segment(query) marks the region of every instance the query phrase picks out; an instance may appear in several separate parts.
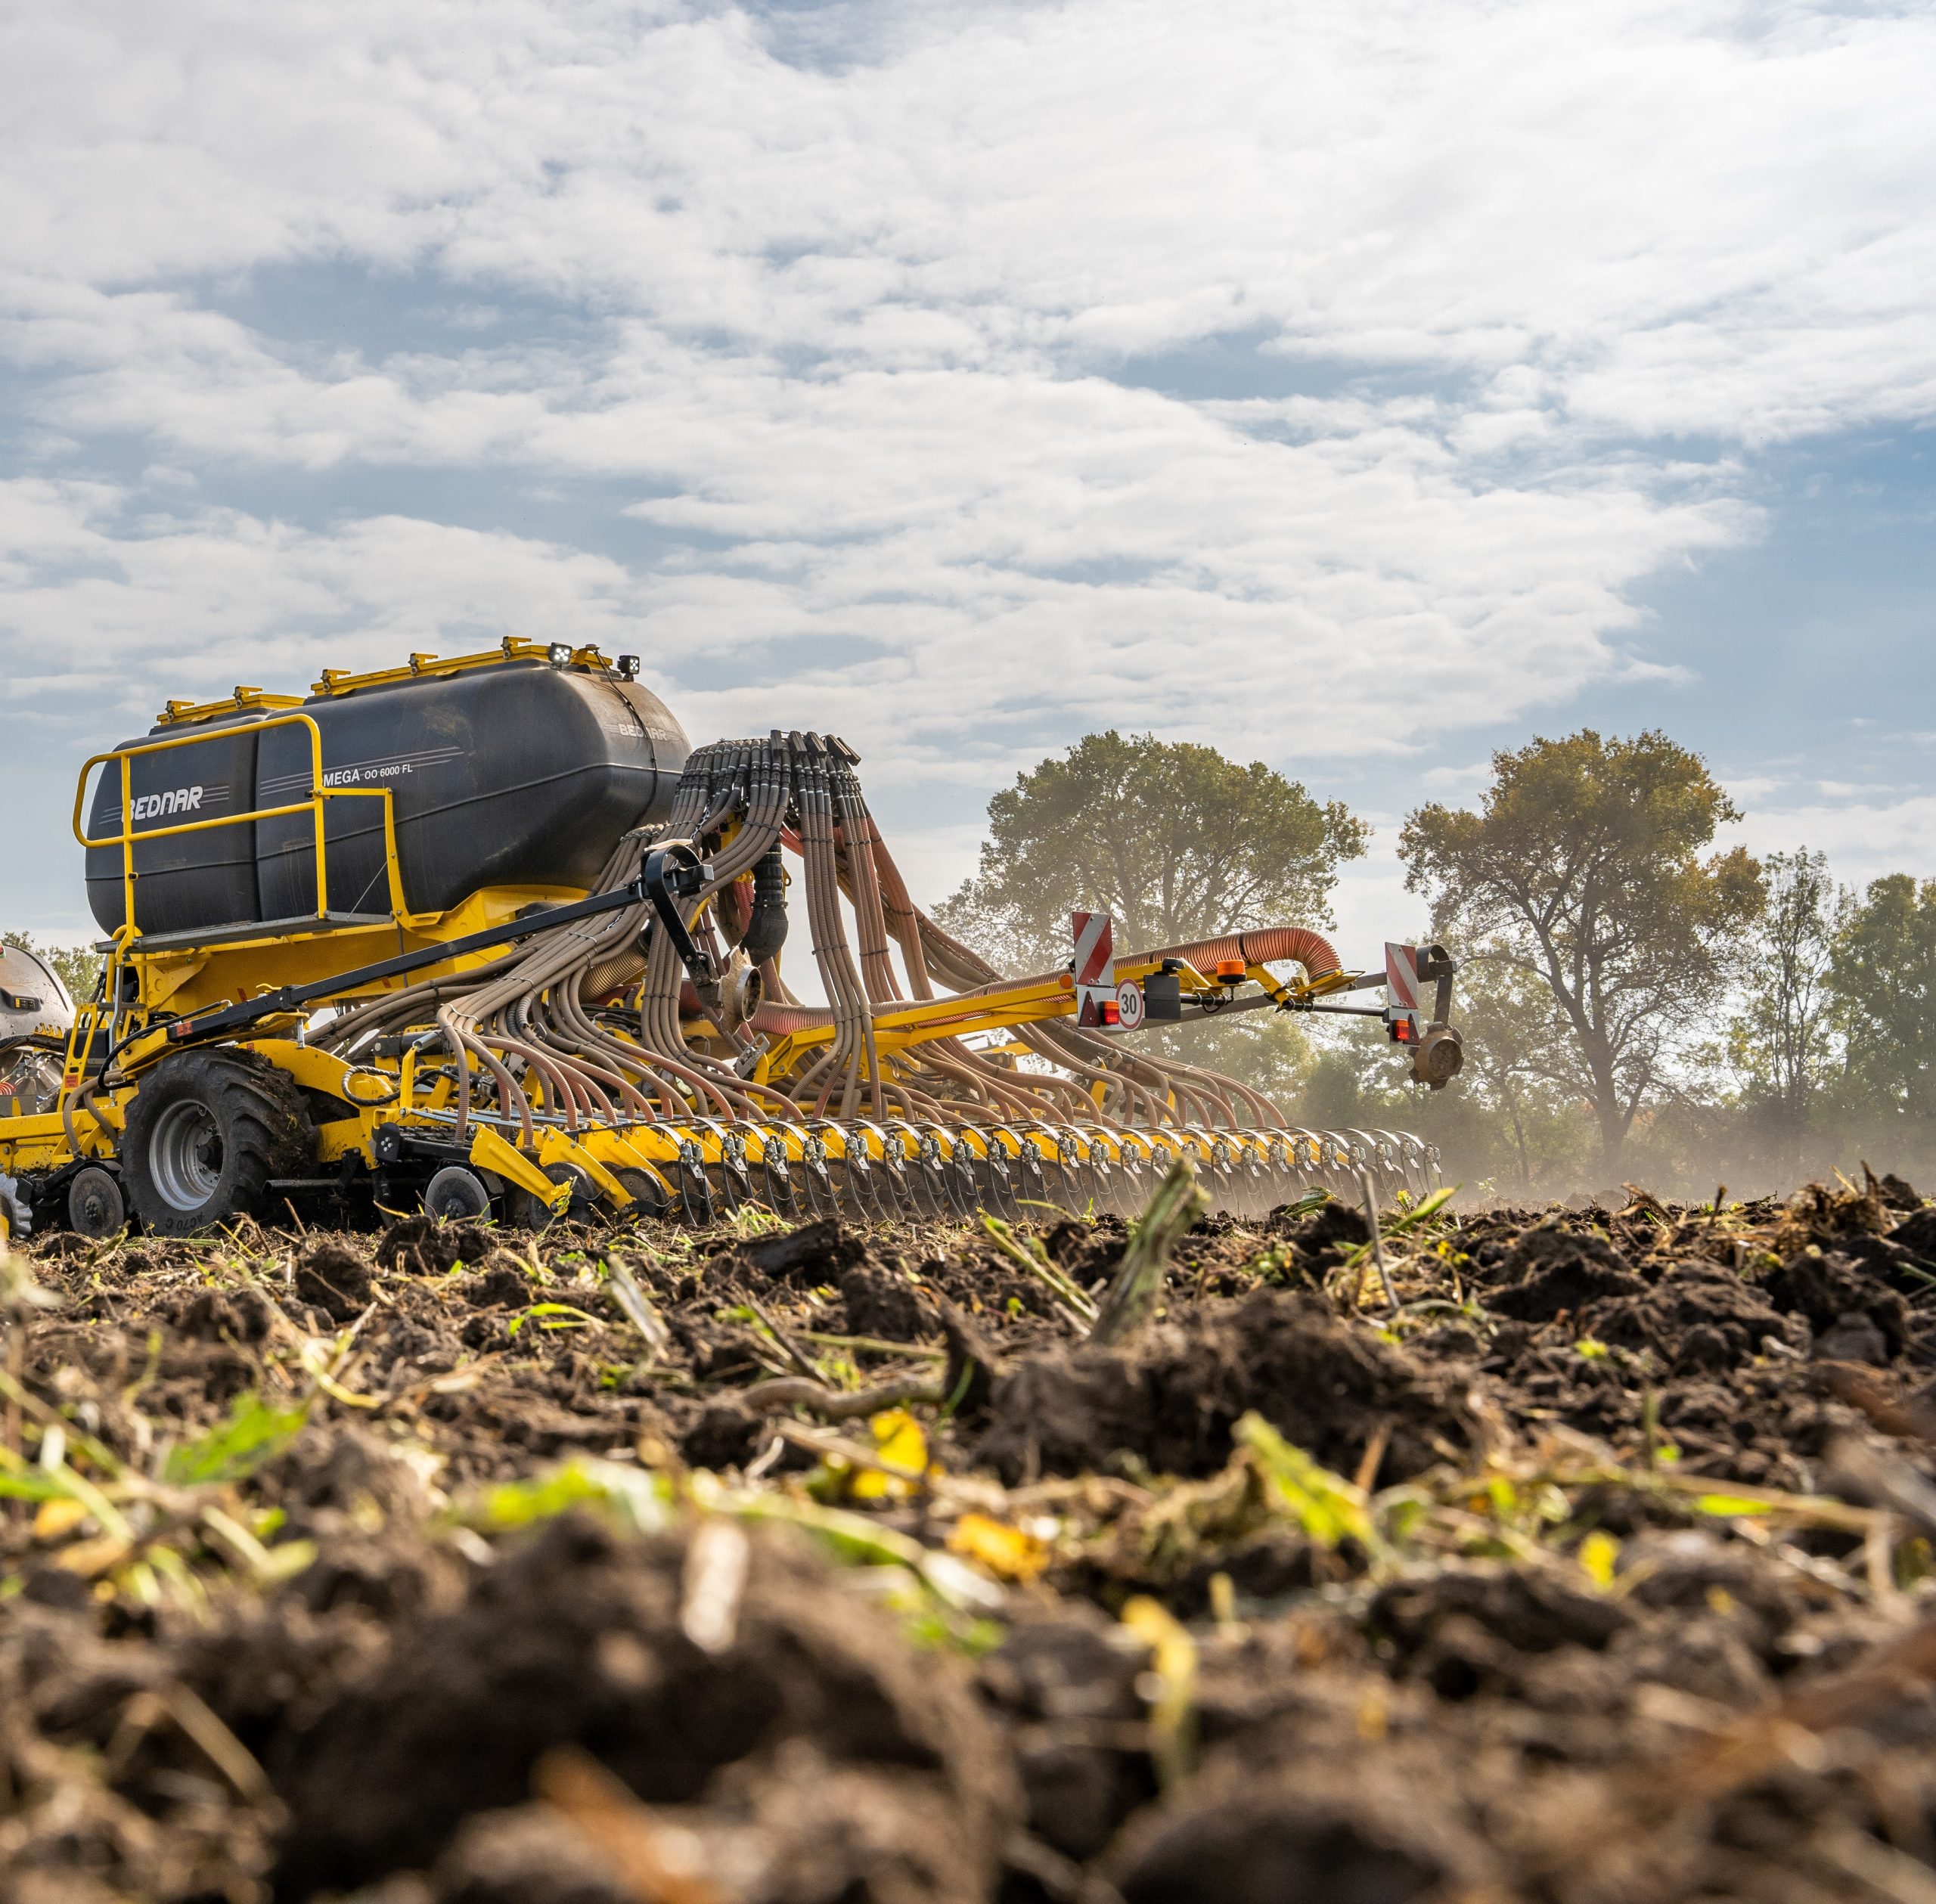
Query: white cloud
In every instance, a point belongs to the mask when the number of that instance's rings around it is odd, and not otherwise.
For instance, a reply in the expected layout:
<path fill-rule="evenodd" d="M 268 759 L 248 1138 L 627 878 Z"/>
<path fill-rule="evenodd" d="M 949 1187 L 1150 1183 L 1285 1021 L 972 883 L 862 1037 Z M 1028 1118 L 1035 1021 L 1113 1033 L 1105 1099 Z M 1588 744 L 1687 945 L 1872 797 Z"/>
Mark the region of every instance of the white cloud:
<path fill-rule="evenodd" d="M 123 721 L 151 714 L 166 698 L 223 693 L 239 681 L 280 691 L 305 688 L 321 667 L 390 665 L 402 653 L 445 641 L 445 653 L 489 646 L 510 632 L 528 637 L 564 633 L 619 650 L 636 628 L 641 605 L 636 578 L 610 559 L 541 542 L 399 517 L 371 518 L 320 534 L 226 509 L 129 519 L 126 496 L 109 486 L 26 479 L 0 483 L 0 652 L 5 655 L 10 706 L 18 715 L 78 684 Z"/>
<path fill-rule="evenodd" d="M 1825 799 L 1803 804 L 1751 807 L 1735 833 L 1756 853 L 1808 848 L 1826 853 L 1836 879 L 1858 887 L 1885 874 L 1910 871 L 1921 877 L 1932 876 L 1931 842 L 1936 838 L 1936 795 L 1915 792 L 1888 797 Z"/>
<path fill-rule="evenodd" d="M 1936 26 L 1916 11 L 1615 4 L 1231 5 L 1186 14 L 1151 0 L 901 12 L 861 64 L 810 71 L 775 59 L 768 31 L 738 11 L 498 0 L 479 6 L 292 4 L 265 12 L 210 0 L 169 9 L 165 31 L 144 8 L 17 14 L 4 48 L 23 98 L 3 253 L 23 271 L 110 287 L 312 256 L 417 262 L 644 313 L 674 330 L 804 346 L 870 364 L 1000 362 L 1031 350 L 1156 350 L 1221 329 L 1261 327 L 1286 348 L 1499 370 L 1537 364 L 1581 411 L 1626 427 L 1807 428 L 1822 407 L 1927 402 L 1933 346 L 1917 320 L 1934 252 L 1927 197 L 1936 136 L 1925 103 Z"/>
<path fill-rule="evenodd" d="M 1160 444 L 1126 446 L 1118 472 L 1082 432 L 1047 433 L 1018 493 L 895 525 L 857 504 L 855 541 L 755 544 L 703 566 L 636 573 L 612 559 L 558 544 L 389 516 L 317 531 L 228 510 L 127 511 L 127 498 L 103 486 L 23 479 L 0 488 L 0 641 L 17 655 L 112 656 L 128 682 L 182 693 L 237 665 L 299 674 L 346 645 L 359 660 L 412 647 L 563 629 L 651 656 L 675 685 L 700 665 L 738 655 L 744 685 L 675 695 L 688 726 L 811 724 L 841 729 L 903 771 L 985 780 L 1084 727 L 1149 727 L 1264 757 L 1353 755 L 1404 750 L 1436 724 L 1466 724 L 1544 704 L 1558 689 L 1619 668 L 1602 631 L 1624 618 L 1604 550 L 1647 525 L 1665 541 L 1724 533 L 1719 516 L 1684 520 L 1622 490 L 1567 497 L 1475 495 L 1435 470 L 1345 471 L 1305 449 L 1212 442 L 1181 479 Z M 1093 546 L 1140 571 L 1137 579 L 1072 580 L 1058 571 L 1082 553 L 1056 498 L 1081 490 L 1081 468 L 1057 468 L 1054 453 L 1080 442 L 1112 496 Z M 1226 499 L 1193 550 L 1176 550 L 1163 531 L 1208 472 Z M 64 671 L 14 659 L 14 692 L 23 698 L 64 684 Z M 1457 544 L 1422 572 L 1413 550 L 1435 535 Z M 858 642 L 869 658 L 824 665 L 827 643 Z M 763 504 L 776 513 L 809 511 L 802 495 Z M 1246 493 L 1246 464 L 1275 506 Z"/>
<path fill-rule="evenodd" d="M 728 5 L 619 0 L 290 0 L 270 9 L 191 0 L 161 10 L 121 4 L 11 11 L 0 23 L 14 113 L 0 197 L 0 347 L 26 379 L 20 477 L 0 491 L 0 628 L 11 709 L 52 709 L 111 656 L 129 710 L 170 695 L 557 627 L 662 659 L 673 705 L 694 733 L 813 724 L 849 732 L 884 786 L 985 787 L 1086 727 L 1150 727 L 1278 761 L 1406 757 L 1447 734 L 1556 707 L 1593 683 L 1667 675 L 1634 651 L 1637 584 L 1756 531 L 1745 480 L 1754 447 L 1804 433 L 1936 413 L 1934 19 L 1919 10 L 1657 0 L 1338 0 L 1182 9 L 1153 0 L 851 9 L 765 20 Z M 358 504 L 360 479 L 415 470 L 497 475 L 503 527 L 458 528 L 422 507 Z M 589 482 L 661 551 L 621 560 L 520 517 Z M 201 507 L 196 482 L 299 474 L 324 505 Z M 1187 395 L 1206 339 L 1249 350 L 1235 390 Z M 137 485 L 98 479 L 127 439 L 154 467 Z M 1153 358 L 1176 395 L 1130 386 L 1129 355 Z"/>

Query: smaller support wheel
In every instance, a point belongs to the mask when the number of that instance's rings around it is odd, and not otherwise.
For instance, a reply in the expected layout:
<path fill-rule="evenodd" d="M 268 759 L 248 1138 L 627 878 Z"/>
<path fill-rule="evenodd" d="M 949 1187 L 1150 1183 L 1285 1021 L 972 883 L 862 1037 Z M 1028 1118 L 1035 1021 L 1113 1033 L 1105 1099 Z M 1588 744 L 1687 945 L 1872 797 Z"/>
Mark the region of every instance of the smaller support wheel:
<path fill-rule="evenodd" d="M 570 1183 L 570 1201 L 563 1212 L 555 1211 L 535 1194 L 515 1187 L 507 1189 L 506 1194 L 506 1218 L 512 1227 L 541 1232 L 563 1217 L 576 1221 L 590 1221 L 597 1208 L 597 1190 L 585 1171 L 567 1162 L 558 1161 L 542 1166 L 543 1174 L 554 1183 Z"/>
<path fill-rule="evenodd" d="M 614 1168 L 612 1174 L 636 1200 L 621 1214 L 633 1220 L 663 1220 L 672 1214 L 672 1201 L 661 1181 L 650 1172 L 633 1166 Z"/>
<path fill-rule="evenodd" d="M 491 1198 L 486 1186 L 475 1173 L 462 1164 L 451 1164 L 441 1168 L 431 1177 L 423 1198 L 426 1214 L 442 1220 L 468 1220 L 489 1217 L 491 1209 Z"/>
<path fill-rule="evenodd" d="M 67 1210 L 72 1229 L 89 1239 L 103 1240 L 116 1235 L 127 1225 L 126 1203 L 116 1177 L 102 1167 L 91 1165 L 79 1171 L 70 1183 Z"/>

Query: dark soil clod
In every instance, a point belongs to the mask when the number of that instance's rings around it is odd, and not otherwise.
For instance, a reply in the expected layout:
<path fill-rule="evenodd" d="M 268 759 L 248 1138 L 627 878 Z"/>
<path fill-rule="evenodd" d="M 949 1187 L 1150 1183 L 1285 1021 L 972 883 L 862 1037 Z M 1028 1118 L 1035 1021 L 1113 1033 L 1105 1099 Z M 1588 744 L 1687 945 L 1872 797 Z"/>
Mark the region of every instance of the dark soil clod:
<path fill-rule="evenodd" d="M 620 1541 L 594 1523 L 566 1517 L 479 1578 L 460 1605 L 398 1623 L 383 1651 L 312 1716 L 272 1767 L 292 1816 L 275 1872 L 277 1895 L 294 1900 L 370 1882 L 396 1868 L 424 1869 L 444 1857 L 466 1819 L 523 1803 L 542 1755 L 567 1745 L 596 1755 L 638 1797 L 656 1806 L 693 1806 L 725 1782 L 731 1797 L 722 1806 L 768 1864 L 783 1868 L 805 1846 L 838 1859 L 810 1809 L 786 1801 L 800 1751 L 847 1783 L 846 1801 L 870 1815 L 868 1835 L 890 1851 L 826 1893 L 855 1899 L 986 1896 L 1017 1798 L 995 1727 L 977 1710 L 963 1675 L 914 1661 L 880 1617 L 836 1589 L 790 1538 L 754 1533 L 730 1645 L 709 1653 L 693 1643 L 681 1623 L 686 1548 L 677 1540 Z"/>
<path fill-rule="evenodd" d="M 1193 1309 L 1177 1322 L 1156 1327 L 1131 1350 L 1051 1350 L 1019 1361 L 994 1387 L 991 1424 L 977 1455 L 1012 1485 L 1027 1475 L 1111 1471 L 1124 1453 L 1158 1473 L 1198 1476 L 1215 1471 L 1229 1457 L 1234 1424 L 1252 1409 L 1325 1465 L 1354 1468 L 1375 1431 L 1389 1433 L 1387 1471 L 1397 1478 L 1415 1473 L 1469 1438 L 1469 1423 L 1451 1390 L 1362 1332 L 1342 1326 L 1329 1307 L 1314 1296 L 1259 1291 L 1230 1309 Z"/>
<path fill-rule="evenodd" d="M 293 1285 L 298 1301 L 320 1308 L 337 1322 L 352 1320 L 371 1299 L 374 1283 L 370 1265 L 361 1254 L 338 1242 L 326 1240 L 314 1245 L 296 1265 Z"/>

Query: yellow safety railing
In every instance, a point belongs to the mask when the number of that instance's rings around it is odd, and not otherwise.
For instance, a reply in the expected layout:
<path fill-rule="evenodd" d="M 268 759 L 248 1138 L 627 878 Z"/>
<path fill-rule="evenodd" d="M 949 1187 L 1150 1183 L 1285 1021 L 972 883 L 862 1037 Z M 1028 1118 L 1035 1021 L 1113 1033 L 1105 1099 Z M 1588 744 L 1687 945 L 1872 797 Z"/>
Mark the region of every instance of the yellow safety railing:
<path fill-rule="evenodd" d="M 89 758 L 79 775 L 73 820 L 73 836 L 87 849 L 119 847 L 123 855 L 124 924 L 114 936 L 126 947 L 141 938 L 135 919 L 135 845 L 157 839 L 304 814 L 312 815 L 314 830 L 317 919 L 328 918 L 326 813 L 328 800 L 374 797 L 383 803 L 386 878 L 391 918 L 401 921 L 407 916 L 397 851 L 392 798 L 389 788 L 331 788 L 325 786 L 320 730 L 313 717 L 296 712 L 279 715 L 251 724 L 245 731 L 254 736 L 280 727 L 299 726 L 307 730 L 311 752 L 312 791 L 302 802 L 136 830 L 132 820 L 132 763 L 142 756 L 207 743 L 212 736 L 206 732 L 188 733 Z M 96 767 L 120 761 L 120 833 L 95 839 L 85 832 L 83 820 L 89 778 Z"/>

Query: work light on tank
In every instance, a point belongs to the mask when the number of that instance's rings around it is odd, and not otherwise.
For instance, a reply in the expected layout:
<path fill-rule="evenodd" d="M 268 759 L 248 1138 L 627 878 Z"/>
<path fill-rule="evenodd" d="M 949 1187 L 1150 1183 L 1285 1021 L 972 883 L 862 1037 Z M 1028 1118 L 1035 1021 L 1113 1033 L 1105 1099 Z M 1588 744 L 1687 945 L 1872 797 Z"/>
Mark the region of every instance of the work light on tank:
<path fill-rule="evenodd" d="M 548 653 L 549 662 L 553 667 L 561 668 L 566 665 L 571 659 L 572 650 L 568 643 L 554 643 L 549 645 Z"/>
<path fill-rule="evenodd" d="M 619 677 L 628 681 L 635 681 L 639 676 L 641 665 L 641 656 L 632 654 L 622 654 L 617 658 L 616 666 Z"/>

